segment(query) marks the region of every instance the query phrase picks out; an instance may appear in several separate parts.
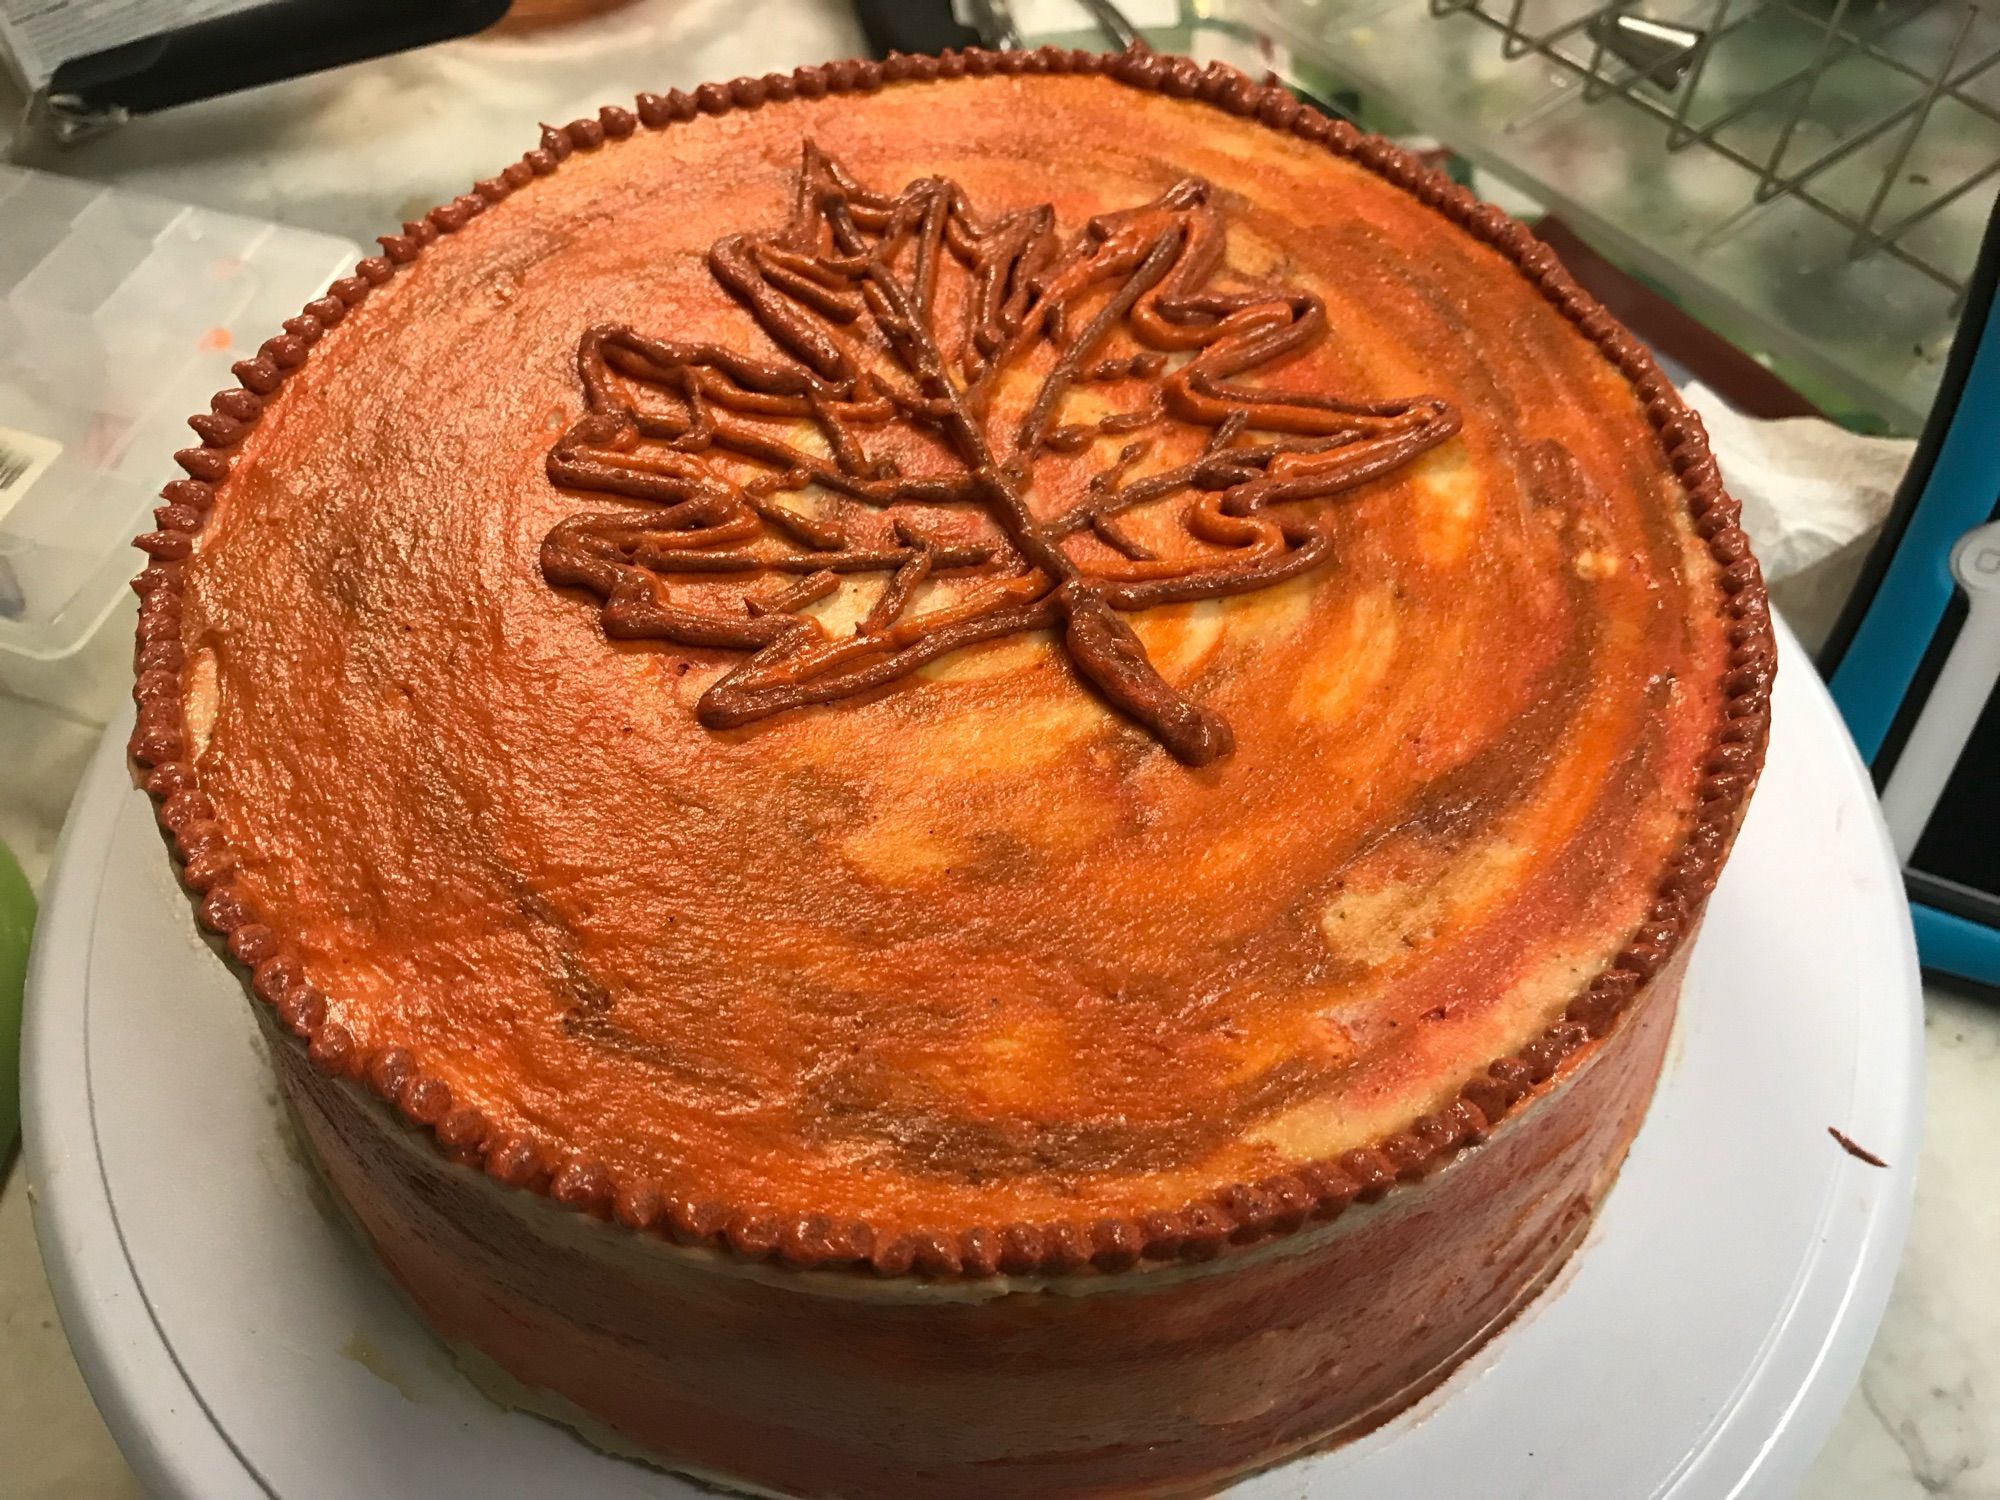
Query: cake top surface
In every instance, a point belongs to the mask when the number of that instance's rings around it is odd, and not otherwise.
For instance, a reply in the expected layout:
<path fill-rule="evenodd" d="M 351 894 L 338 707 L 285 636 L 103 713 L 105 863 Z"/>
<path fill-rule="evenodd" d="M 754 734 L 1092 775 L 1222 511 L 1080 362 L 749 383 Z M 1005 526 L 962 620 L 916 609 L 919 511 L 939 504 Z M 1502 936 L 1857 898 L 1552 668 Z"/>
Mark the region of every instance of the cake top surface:
<path fill-rule="evenodd" d="M 1092 65 L 748 102 L 645 129 L 620 109 L 549 135 L 521 168 L 398 238 L 304 328 L 312 352 L 211 445 L 234 449 L 188 560 L 173 564 L 172 706 L 199 817 L 192 862 L 237 949 L 328 1065 L 363 1077 L 496 1176 L 688 1236 L 894 1267 L 990 1244 L 1129 1249 L 1189 1205 L 1247 1214 L 1243 1193 L 1339 1192 L 1476 1131 L 1530 1084 L 1487 1065 L 1584 1044 L 1578 997 L 1609 1010 L 1676 942 L 1720 847 L 1699 840 L 1731 700 L 1726 569 L 1665 449 L 1699 429 L 1593 311 L 1493 216 L 1441 186 L 1398 186 L 1395 154 L 1245 116 L 1297 116 L 1238 79 L 1236 109 L 1171 95 L 1151 57 L 1114 80 Z"/>

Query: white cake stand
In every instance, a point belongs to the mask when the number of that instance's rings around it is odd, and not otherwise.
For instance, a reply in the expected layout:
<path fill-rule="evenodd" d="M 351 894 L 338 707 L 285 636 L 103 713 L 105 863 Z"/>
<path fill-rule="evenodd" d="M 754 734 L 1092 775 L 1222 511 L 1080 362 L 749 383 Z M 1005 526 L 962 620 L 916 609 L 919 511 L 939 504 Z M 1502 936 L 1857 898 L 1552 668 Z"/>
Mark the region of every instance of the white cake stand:
<path fill-rule="evenodd" d="M 1907 1225 L 1919 1135 L 1921 994 L 1902 889 L 1865 773 L 1800 647 L 1786 635 L 1768 770 L 1701 937 L 1659 1095 L 1589 1240 L 1551 1292 L 1421 1406 L 1360 1441 L 1246 1482 L 1237 1500 L 1306 1496 L 1699 1497 L 1790 1494 L 1853 1386 L 1882 1311 Z M 198 938 L 142 794 L 128 785 L 119 724 L 108 732 L 72 809 L 37 937 L 25 1044 L 27 1148 L 43 1251 L 62 1316 L 93 1394 L 135 1470 L 162 1499 L 491 1500 L 498 1496 L 691 1497 L 699 1492 L 667 1474 L 598 1453 L 553 1424 L 491 1405 L 465 1382 L 326 1205 L 290 1141 L 240 984 Z M 1885 1170 L 1853 1158 L 1828 1136 L 1831 1125 L 1889 1160 Z"/>

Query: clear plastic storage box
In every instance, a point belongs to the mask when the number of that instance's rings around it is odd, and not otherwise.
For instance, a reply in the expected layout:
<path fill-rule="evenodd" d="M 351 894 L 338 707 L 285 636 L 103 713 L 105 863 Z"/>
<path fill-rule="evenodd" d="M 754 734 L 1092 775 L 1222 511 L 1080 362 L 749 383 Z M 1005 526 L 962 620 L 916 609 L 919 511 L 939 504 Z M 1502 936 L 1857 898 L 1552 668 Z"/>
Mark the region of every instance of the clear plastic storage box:
<path fill-rule="evenodd" d="M 170 455 L 196 441 L 185 421 L 231 380 L 230 369 L 363 253 L 349 241 L 38 172 L 0 165 L 0 650 L 47 660 L 81 647 L 118 601 L 122 586 L 144 560 L 127 543 L 148 524 L 160 485 L 179 474 Z"/>

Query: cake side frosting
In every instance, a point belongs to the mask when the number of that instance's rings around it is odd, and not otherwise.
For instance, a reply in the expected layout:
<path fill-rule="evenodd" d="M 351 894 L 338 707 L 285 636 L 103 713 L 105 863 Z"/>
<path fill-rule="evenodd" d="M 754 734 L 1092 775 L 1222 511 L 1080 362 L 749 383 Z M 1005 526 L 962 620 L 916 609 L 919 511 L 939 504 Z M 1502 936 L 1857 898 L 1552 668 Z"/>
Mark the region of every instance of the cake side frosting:
<path fill-rule="evenodd" d="M 431 1327 L 455 1348 L 474 1351 L 478 1383 L 501 1399 L 573 1425 L 590 1441 L 740 1489 L 831 1496 L 1159 1496 L 1209 1493 L 1227 1478 L 1380 1425 L 1421 1398 L 1547 1284 L 1583 1239 L 1643 1114 L 1672 1026 L 1685 949 L 1643 988 L 1627 1021 L 1602 1045 L 1570 1059 L 1484 1142 L 1415 1186 L 1321 1224 L 1209 1261 L 1021 1278 L 940 1279 L 784 1269 L 621 1232 L 447 1163 L 363 1090 L 316 1073 L 269 1019 L 275 1063 L 313 1154 L 366 1238 Z"/>

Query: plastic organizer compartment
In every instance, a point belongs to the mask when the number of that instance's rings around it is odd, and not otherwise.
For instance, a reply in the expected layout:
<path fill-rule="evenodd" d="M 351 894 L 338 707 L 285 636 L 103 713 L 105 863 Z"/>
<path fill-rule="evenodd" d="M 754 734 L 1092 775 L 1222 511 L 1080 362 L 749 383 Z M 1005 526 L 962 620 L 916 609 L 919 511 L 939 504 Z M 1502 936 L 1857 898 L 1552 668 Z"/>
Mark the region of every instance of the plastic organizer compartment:
<path fill-rule="evenodd" d="M 363 253 L 350 241 L 49 174 L 0 165 L 0 650 L 46 659 L 65 656 L 85 642 L 117 601 L 121 587 L 143 561 L 127 544 L 145 525 L 161 484 L 175 475 L 170 454 L 193 441 L 185 419 L 229 380 L 228 370 Z"/>

